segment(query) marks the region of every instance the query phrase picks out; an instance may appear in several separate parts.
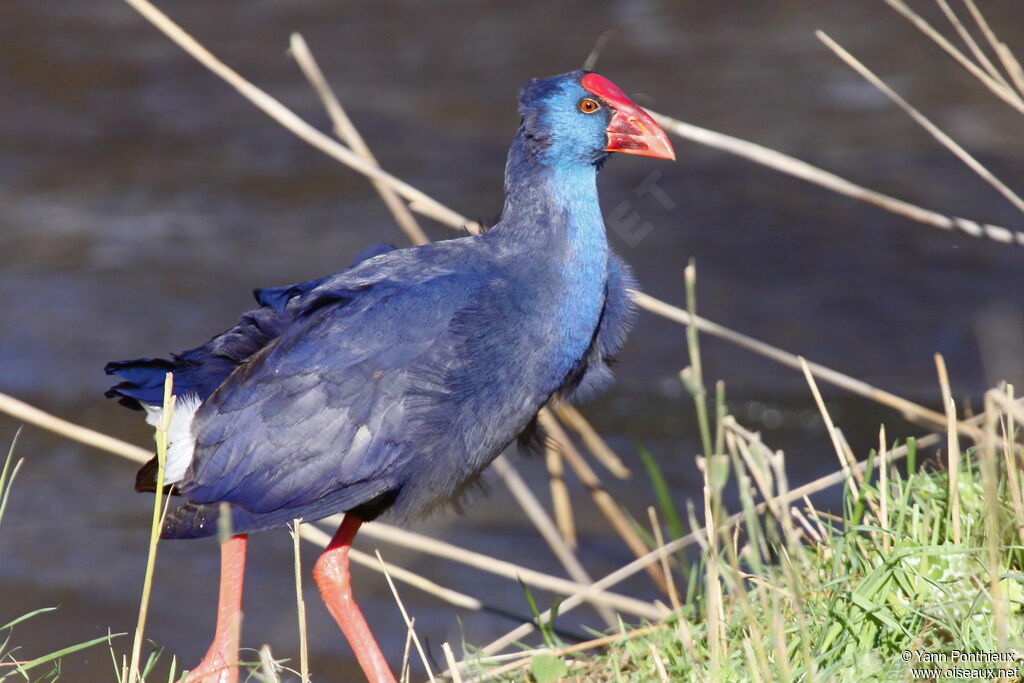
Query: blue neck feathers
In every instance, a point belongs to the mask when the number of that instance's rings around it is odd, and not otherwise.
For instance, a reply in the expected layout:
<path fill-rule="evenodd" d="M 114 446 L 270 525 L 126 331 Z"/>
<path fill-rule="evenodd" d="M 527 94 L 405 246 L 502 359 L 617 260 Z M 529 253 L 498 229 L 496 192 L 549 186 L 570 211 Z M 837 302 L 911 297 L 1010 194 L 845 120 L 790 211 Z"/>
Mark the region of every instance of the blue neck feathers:
<path fill-rule="evenodd" d="M 608 246 L 596 186 L 596 165 L 577 161 L 562 163 L 538 153 L 521 129 L 509 153 L 505 181 L 505 203 L 501 219 L 491 230 L 499 239 L 508 240 L 524 247 L 532 259 L 543 260 L 553 265 L 556 281 L 546 283 L 557 302 L 553 321 L 559 326 L 560 342 L 554 372 L 568 372 L 587 350 L 598 322 L 603 305 L 607 278 Z"/>

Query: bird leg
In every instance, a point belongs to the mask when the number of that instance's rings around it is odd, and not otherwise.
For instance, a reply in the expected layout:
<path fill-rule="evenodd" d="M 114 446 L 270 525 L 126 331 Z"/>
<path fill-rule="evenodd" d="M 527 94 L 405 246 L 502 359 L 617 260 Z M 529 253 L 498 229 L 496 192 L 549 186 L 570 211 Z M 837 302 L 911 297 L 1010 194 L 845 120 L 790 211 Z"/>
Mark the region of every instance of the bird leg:
<path fill-rule="evenodd" d="M 338 624 L 353 650 L 364 673 L 371 683 L 394 683 L 394 678 L 389 667 L 352 594 L 350 583 L 348 552 L 352 542 L 362 522 L 358 517 L 347 513 L 337 532 L 314 566 L 313 574 L 327 608 Z"/>
<path fill-rule="evenodd" d="M 184 683 L 238 683 L 238 655 L 241 615 L 241 606 L 247 535 L 241 534 L 233 536 L 221 546 L 221 572 L 215 637 L 201 663 L 187 675 Z"/>

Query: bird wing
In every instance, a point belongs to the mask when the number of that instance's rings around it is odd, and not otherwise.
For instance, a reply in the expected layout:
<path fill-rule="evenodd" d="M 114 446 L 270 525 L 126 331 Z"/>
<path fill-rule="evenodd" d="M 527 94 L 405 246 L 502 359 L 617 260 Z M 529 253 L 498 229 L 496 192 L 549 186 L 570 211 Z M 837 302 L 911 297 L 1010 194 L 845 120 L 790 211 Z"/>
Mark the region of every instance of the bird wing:
<path fill-rule="evenodd" d="M 482 273 L 447 273 L 409 284 L 382 279 L 369 286 L 355 278 L 332 282 L 288 303 L 296 310 L 296 321 L 234 372 L 199 408 L 193 425 L 196 441 L 193 460 L 180 489 L 192 503 L 228 501 L 257 514 L 305 506 L 348 489 L 352 496 L 339 498 L 336 507 L 343 510 L 365 502 L 366 495 L 380 495 L 382 482 L 399 485 L 398 472 L 413 453 L 409 443 L 437 432 L 428 422 L 433 407 L 450 392 L 444 383 L 459 363 L 465 337 L 453 329 L 457 317 L 486 295 L 493 278 Z"/>

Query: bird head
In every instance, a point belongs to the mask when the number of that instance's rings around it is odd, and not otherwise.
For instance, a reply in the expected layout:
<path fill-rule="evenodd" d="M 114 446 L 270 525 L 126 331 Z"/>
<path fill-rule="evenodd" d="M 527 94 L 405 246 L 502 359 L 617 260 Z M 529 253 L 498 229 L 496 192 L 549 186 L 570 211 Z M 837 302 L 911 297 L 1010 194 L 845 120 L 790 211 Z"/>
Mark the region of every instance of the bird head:
<path fill-rule="evenodd" d="M 675 160 L 675 154 L 667 136 L 649 114 L 627 97 L 623 91 L 605 77 L 582 69 L 543 80 L 535 79 L 528 82 L 521 91 L 519 102 L 523 131 L 539 161 L 552 166 L 583 164 L 599 165 L 611 152 L 616 152 Z"/>

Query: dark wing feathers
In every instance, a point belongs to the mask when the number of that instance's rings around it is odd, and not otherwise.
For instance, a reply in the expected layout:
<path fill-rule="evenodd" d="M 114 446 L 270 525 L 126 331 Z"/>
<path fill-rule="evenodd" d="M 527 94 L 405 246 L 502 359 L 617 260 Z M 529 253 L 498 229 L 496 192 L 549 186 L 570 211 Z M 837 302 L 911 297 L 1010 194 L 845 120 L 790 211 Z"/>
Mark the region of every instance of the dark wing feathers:
<path fill-rule="evenodd" d="M 428 448 L 427 443 L 410 444 L 410 432 L 405 395 L 433 388 L 416 369 L 451 356 L 458 339 L 447 334 L 452 319 L 486 283 L 485 275 L 452 274 L 404 287 L 382 283 L 354 295 L 343 305 L 320 307 L 310 316 L 301 318 L 270 345 L 241 367 L 200 408 L 193 423 L 197 438 L 194 459 L 181 489 L 193 503 L 230 501 L 252 512 L 267 514 L 287 506 L 295 517 L 298 511 L 342 490 L 348 499 L 379 495 L 379 481 L 398 480 L 412 454 Z M 322 291 L 309 300 L 323 300 Z"/>

